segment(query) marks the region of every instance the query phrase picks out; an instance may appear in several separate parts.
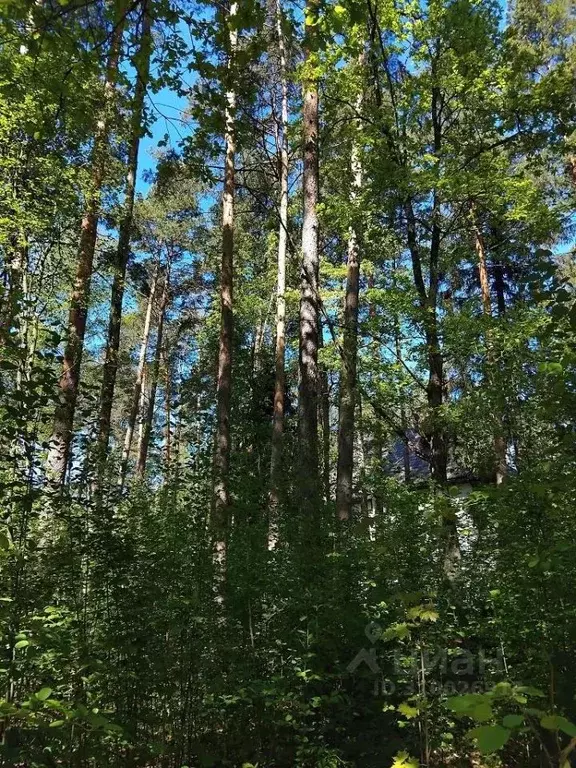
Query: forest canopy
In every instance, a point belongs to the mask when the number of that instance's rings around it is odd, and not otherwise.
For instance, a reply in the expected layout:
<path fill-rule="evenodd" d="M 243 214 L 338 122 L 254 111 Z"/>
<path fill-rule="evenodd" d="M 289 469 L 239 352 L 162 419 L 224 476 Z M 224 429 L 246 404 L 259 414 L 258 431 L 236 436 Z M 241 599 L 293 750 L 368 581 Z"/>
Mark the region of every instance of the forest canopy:
<path fill-rule="evenodd" d="M 183 0 L 3 0 L 0 9 L 0 765 L 24 768 L 571 768 L 576 760 L 576 18 L 568 0 Z"/>

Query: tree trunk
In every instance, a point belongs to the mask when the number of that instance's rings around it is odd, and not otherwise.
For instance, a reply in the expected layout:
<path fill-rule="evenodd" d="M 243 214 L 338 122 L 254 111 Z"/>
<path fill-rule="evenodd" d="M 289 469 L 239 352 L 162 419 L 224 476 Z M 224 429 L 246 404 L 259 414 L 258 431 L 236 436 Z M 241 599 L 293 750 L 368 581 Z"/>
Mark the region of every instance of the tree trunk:
<path fill-rule="evenodd" d="M 427 400 L 429 411 L 429 422 L 425 436 L 428 441 L 430 469 L 432 479 L 441 492 L 447 483 L 448 450 L 444 424 L 441 412 L 444 396 L 444 364 L 438 331 L 437 302 L 439 279 L 440 232 L 438 220 L 439 212 L 439 197 L 434 193 L 432 230 L 431 237 L 429 270 L 430 274 L 430 284 L 427 292 L 423 276 L 420 248 L 418 242 L 415 216 L 411 199 L 406 200 L 404 205 L 407 227 L 407 241 L 411 257 L 413 274 L 422 313 L 428 361 L 429 373 L 427 388 Z M 445 547 L 443 570 L 446 578 L 450 581 L 456 576 L 461 556 L 456 518 L 451 509 L 443 517 L 442 524 Z"/>
<path fill-rule="evenodd" d="M 404 436 L 402 443 L 402 450 L 403 466 L 404 482 L 408 484 L 411 480 L 410 445 L 409 446 L 408 423 L 404 401 L 402 400 L 400 406 L 400 422 L 401 430 Z M 394 329 L 395 351 L 397 360 L 402 362 L 402 350 L 400 322 L 397 314 L 394 319 Z M 396 264 L 394 264 L 394 271 L 396 268 Z"/>
<path fill-rule="evenodd" d="M 347 261 L 347 272 L 344 317 L 343 351 L 340 374 L 338 448 L 336 495 L 336 509 L 338 518 L 343 521 L 350 519 L 352 508 L 354 457 L 355 412 L 356 404 L 357 354 L 359 286 L 360 253 L 356 226 L 352 225 L 349 231 Z M 354 205 L 362 184 L 362 169 L 357 140 L 353 140 L 351 156 L 352 183 L 351 202 Z M 357 104 L 357 112 L 362 104 L 362 95 L 358 95 Z"/>
<path fill-rule="evenodd" d="M 430 468 L 432 477 L 440 486 L 447 482 L 447 449 L 443 425 L 438 415 L 439 410 L 443 404 L 443 356 L 440 348 L 437 315 L 438 264 L 440 241 L 440 231 L 437 223 L 433 224 L 430 251 L 430 284 L 427 291 L 424 282 L 420 249 L 417 238 L 416 223 L 412 202 L 408 199 L 405 203 L 408 245 L 411 256 L 413 274 L 423 318 L 424 332 L 428 357 L 429 376 L 427 386 L 427 400 L 430 412 L 426 437 L 430 452 Z M 434 207 L 438 209 L 437 200 Z"/>
<path fill-rule="evenodd" d="M 130 242 L 135 194 L 139 148 L 142 131 L 142 122 L 144 103 L 147 89 L 152 48 L 151 22 L 149 0 L 142 0 L 142 27 L 136 67 L 137 72 L 131 120 L 131 131 L 127 162 L 128 170 L 126 181 L 124 208 L 120 225 L 111 296 L 106 347 L 100 398 L 98 442 L 99 462 L 104 461 L 107 455 L 111 428 L 111 417 L 118 364 L 122 311 L 126 270 L 130 252 Z"/>
<path fill-rule="evenodd" d="M 502 262 L 493 264 L 494 278 L 494 287 L 496 292 L 498 313 L 499 317 L 503 317 L 506 312 L 505 283 L 504 280 L 504 270 Z"/>
<path fill-rule="evenodd" d="M 280 164 L 280 188 L 277 278 L 276 331 L 275 366 L 275 377 L 271 455 L 271 483 L 268 540 L 268 549 L 273 550 L 276 546 L 278 539 L 278 508 L 280 500 L 280 484 L 281 480 L 285 400 L 285 327 L 286 305 L 285 299 L 288 214 L 288 181 L 289 171 L 288 148 L 288 94 L 286 54 L 282 18 L 281 0 L 276 0 L 275 12 L 280 64 L 281 91 Z"/>
<path fill-rule="evenodd" d="M 147 399 L 148 377 L 149 373 L 147 364 L 145 364 L 143 372 L 142 385 L 140 391 L 140 399 L 138 409 L 137 424 L 138 422 L 138 447 L 139 447 L 143 439 L 144 421 L 148 398 Z M 138 449 L 137 450 L 137 456 L 138 454 Z"/>
<path fill-rule="evenodd" d="M 476 253 L 478 261 L 479 279 L 480 283 L 483 313 L 486 318 L 492 318 L 492 307 L 490 286 L 486 258 L 485 243 L 476 220 L 474 206 L 471 205 L 471 216 L 474 235 Z M 496 485 L 501 485 L 505 480 L 507 473 L 507 463 L 506 459 L 507 447 L 507 442 L 503 433 L 502 420 L 496 413 L 496 427 L 493 440 L 495 460 L 494 465 L 494 478 Z M 495 364 L 492 343 L 488 332 L 486 339 L 487 360 L 489 371 L 493 373 Z"/>
<path fill-rule="evenodd" d="M 164 435 L 165 445 L 164 450 L 165 462 L 164 479 L 165 483 L 169 481 L 170 477 L 170 471 L 172 459 L 172 446 L 171 403 L 172 391 L 171 368 L 171 359 L 166 349 L 164 353 L 165 379 L 165 428 Z"/>
<path fill-rule="evenodd" d="M 229 5 L 227 17 L 228 66 L 225 117 L 225 165 L 222 204 L 222 253 L 220 285 L 221 319 L 217 380 L 216 430 L 214 460 L 214 477 L 211 521 L 215 575 L 215 594 L 217 603 L 222 603 L 226 568 L 229 507 L 229 491 L 228 482 L 231 446 L 230 423 L 232 368 L 233 322 L 233 277 L 234 221 L 235 153 L 235 119 L 236 97 L 234 78 L 234 61 L 237 44 L 236 18 L 238 7 L 236 1 Z"/>
<path fill-rule="evenodd" d="M 328 372 L 325 365 L 321 364 L 319 367 L 319 411 L 318 417 L 322 428 L 322 476 L 323 496 L 326 503 L 330 503 L 331 497 L 330 468 L 330 412 L 329 389 L 329 381 Z M 323 347 L 323 334 L 322 323 L 320 320 L 319 333 L 319 348 Z"/>
<path fill-rule="evenodd" d="M 154 415 L 155 403 L 161 360 L 165 317 L 169 294 L 170 266 L 168 265 L 165 272 L 163 289 L 160 302 L 155 355 L 150 376 L 150 388 L 146 413 L 143 418 L 141 438 L 139 442 L 136 472 L 138 478 L 143 479 L 145 475 L 147 459 Z"/>
<path fill-rule="evenodd" d="M 97 120 L 91 162 L 91 174 L 90 187 L 86 196 L 84 215 L 82 219 L 76 273 L 70 300 L 68 323 L 68 336 L 64 352 L 62 372 L 59 383 L 60 399 L 55 411 L 54 424 L 47 461 L 47 475 L 50 482 L 59 488 L 64 484 L 70 453 L 74 419 L 80 380 L 80 368 L 83 351 L 100 207 L 100 194 L 104 176 L 106 153 L 109 137 L 109 128 L 114 98 L 125 18 L 122 0 L 118 0 L 115 6 L 114 28 L 111 39 L 106 72 L 103 101 Z"/>
<path fill-rule="evenodd" d="M 302 236 L 302 262 L 299 341 L 299 433 L 300 481 L 303 504 L 307 514 L 314 513 L 318 505 L 318 397 L 319 381 L 318 358 L 319 298 L 319 271 L 318 224 L 317 208 L 319 196 L 318 138 L 319 124 L 318 101 L 318 82 L 312 76 L 303 83 L 303 213 Z M 310 69 L 314 68 L 317 59 L 314 21 L 318 14 L 318 0 L 306 0 L 306 23 L 304 44 L 305 66 Z"/>
<path fill-rule="evenodd" d="M 158 269 L 156 268 L 153 276 L 148 299 L 137 370 L 133 392 L 131 410 L 125 436 L 118 486 L 123 489 L 126 477 L 134 432 L 140 408 L 146 361 L 146 357 L 150 333 L 153 309 L 157 285 Z"/>
<path fill-rule="evenodd" d="M 426 436 L 430 453 L 430 467 L 432 479 L 440 493 L 444 493 L 448 478 L 448 445 L 444 418 L 442 411 L 444 400 L 444 360 L 438 328 L 438 291 L 440 283 L 440 264 L 441 230 L 440 226 L 441 202 L 438 190 L 434 189 L 432 195 L 432 222 L 429 255 L 429 283 L 427 291 L 423 276 L 420 250 L 417 238 L 416 220 L 411 199 L 406 202 L 407 236 L 411 256 L 414 280 L 419 297 L 423 320 L 429 371 L 427 386 L 428 420 Z M 443 569 L 446 580 L 451 581 L 455 578 L 461 558 L 456 516 L 450 504 L 442 519 L 443 536 L 445 545 Z M 442 137 L 441 113 L 442 109 L 442 94 L 435 83 L 432 88 L 431 109 L 434 154 L 440 160 Z"/>

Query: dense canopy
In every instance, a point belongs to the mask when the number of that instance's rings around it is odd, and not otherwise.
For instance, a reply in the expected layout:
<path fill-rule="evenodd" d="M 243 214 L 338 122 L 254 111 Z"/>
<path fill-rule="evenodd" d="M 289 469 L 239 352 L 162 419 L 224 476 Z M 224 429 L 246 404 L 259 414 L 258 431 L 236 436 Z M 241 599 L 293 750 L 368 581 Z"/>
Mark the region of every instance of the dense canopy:
<path fill-rule="evenodd" d="M 564 0 L 320 0 L 3 0 L 0 14 L 0 764 L 19 768 L 571 768 L 576 759 L 576 15 Z"/>

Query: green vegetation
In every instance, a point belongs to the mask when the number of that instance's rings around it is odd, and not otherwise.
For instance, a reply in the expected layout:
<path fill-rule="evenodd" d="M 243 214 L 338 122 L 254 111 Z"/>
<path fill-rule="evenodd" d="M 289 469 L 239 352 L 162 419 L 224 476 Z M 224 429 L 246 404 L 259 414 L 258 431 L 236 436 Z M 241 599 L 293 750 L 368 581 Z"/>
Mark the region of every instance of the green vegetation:
<path fill-rule="evenodd" d="M 490 0 L 322 0 L 212 3 L 180 0 L 5 0 L 0 12 L 0 764 L 17 768 L 516 768 L 569 768 L 576 763 L 576 276 L 574 257 L 576 186 L 576 58 L 574 10 L 563 0 L 517 0 L 504 8 Z"/>

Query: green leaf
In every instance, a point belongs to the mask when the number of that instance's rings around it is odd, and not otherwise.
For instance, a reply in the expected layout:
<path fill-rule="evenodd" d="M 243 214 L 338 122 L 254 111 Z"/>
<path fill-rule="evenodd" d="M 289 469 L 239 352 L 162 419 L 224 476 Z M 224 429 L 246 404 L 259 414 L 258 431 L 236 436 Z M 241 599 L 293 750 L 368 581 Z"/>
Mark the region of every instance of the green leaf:
<path fill-rule="evenodd" d="M 471 717 L 478 722 L 485 722 L 489 720 L 493 717 L 493 713 L 491 705 L 487 702 L 482 702 L 474 707 L 471 713 Z"/>
<path fill-rule="evenodd" d="M 499 725 L 486 725 L 473 729 L 470 733 L 477 743 L 479 750 L 484 754 L 489 754 L 495 752 L 503 747 L 508 740 L 511 734 L 510 730 Z"/>
<path fill-rule="evenodd" d="M 503 719 L 503 725 L 507 728 L 511 729 L 519 727 L 524 723 L 524 716 L 517 714 L 508 714 Z"/>
<path fill-rule="evenodd" d="M 387 628 L 383 633 L 382 637 L 384 641 L 395 639 L 403 639 L 410 636 L 410 629 L 407 623 L 396 623 Z"/>
<path fill-rule="evenodd" d="M 456 696 L 448 698 L 446 702 L 447 708 L 458 714 L 467 714 L 476 707 L 486 702 L 484 695 L 480 694 L 465 694 L 467 695 Z"/>
<path fill-rule="evenodd" d="M 402 713 L 406 717 L 409 719 L 416 717 L 419 713 L 419 708 L 411 705 L 407 702 L 402 702 L 398 707 L 398 711 Z"/>
<path fill-rule="evenodd" d="M 419 764 L 417 760 L 413 758 L 405 751 L 401 751 L 396 754 L 393 761 L 391 768 L 419 768 Z"/>
<path fill-rule="evenodd" d="M 30 645 L 30 644 L 29 640 L 18 640 L 20 641 L 16 642 L 14 647 L 15 649 L 19 649 L 24 648 Z"/>
<path fill-rule="evenodd" d="M 545 698 L 546 694 L 539 689 L 531 686 L 520 686 L 515 689 L 519 692 L 527 694 L 529 696 L 541 698 Z"/>
<path fill-rule="evenodd" d="M 52 693 L 52 689 L 48 687 L 45 687 L 35 694 L 37 699 L 44 701 L 49 698 L 50 694 Z"/>
<path fill-rule="evenodd" d="M 511 696 L 513 692 L 512 686 L 509 682 L 503 681 L 504 682 L 497 683 L 493 690 L 493 696 L 500 698 L 507 698 Z"/>
<path fill-rule="evenodd" d="M 540 724 L 543 728 L 550 730 L 559 730 L 572 737 L 576 737 L 576 725 L 575 725 L 565 717 L 558 715 L 547 715 L 541 719 Z"/>

